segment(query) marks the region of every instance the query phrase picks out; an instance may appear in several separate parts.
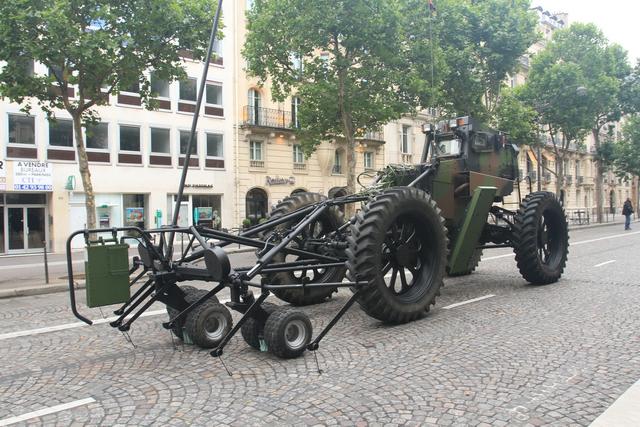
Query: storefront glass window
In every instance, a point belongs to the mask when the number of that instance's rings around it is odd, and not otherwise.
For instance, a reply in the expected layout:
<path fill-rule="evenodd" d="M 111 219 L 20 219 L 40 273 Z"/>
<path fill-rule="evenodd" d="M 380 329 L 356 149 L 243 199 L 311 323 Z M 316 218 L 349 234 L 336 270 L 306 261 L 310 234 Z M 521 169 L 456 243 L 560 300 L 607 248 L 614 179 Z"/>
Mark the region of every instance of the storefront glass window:
<path fill-rule="evenodd" d="M 263 190 L 258 188 L 254 188 L 247 193 L 246 200 L 246 214 L 252 225 L 257 224 L 261 218 L 267 218 L 268 206 L 268 198 L 266 192 Z"/>
<path fill-rule="evenodd" d="M 124 226 L 136 226 L 141 228 L 145 228 L 146 218 L 145 205 L 145 195 L 141 194 L 123 194 L 123 204 Z"/>
<path fill-rule="evenodd" d="M 195 225 L 203 226 L 216 229 L 221 229 L 221 218 L 220 214 L 221 210 L 221 197 L 217 195 L 192 195 L 193 220 Z"/>

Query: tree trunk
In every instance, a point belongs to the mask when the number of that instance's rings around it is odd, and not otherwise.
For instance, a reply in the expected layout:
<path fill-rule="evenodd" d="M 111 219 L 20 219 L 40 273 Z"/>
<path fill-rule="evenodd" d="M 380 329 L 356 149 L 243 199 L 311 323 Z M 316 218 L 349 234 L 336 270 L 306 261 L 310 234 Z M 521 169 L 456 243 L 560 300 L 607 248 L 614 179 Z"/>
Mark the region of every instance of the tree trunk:
<path fill-rule="evenodd" d="M 564 176 L 563 165 L 564 167 L 564 156 L 560 156 L 556 155 L 556 168 L 555 166 L 556 174 L 556 197 L 560 197 L 562 193 L 562 187 Z"/>
<path fill-rule="evenodd" d="M 602 183 L 603 185 L 603 170 L 602 165 L 600 159 L 596 155 L 596 169 L 595 184 L 596 214 L 596 218 L 598 223 L 603 223 L 603 211 L 604 201 Z M 599 133 L 599 129 L 593 128 L 592 132 L 594 139 L 596 150 L 599 150 L 600 146 Z"/>
<path fill-rule="evenodd" d="M 86 224 L 86 228 L 91 229 L 96 228 L 96 217 L 95 198 L 92 185 L 86 149 L 83 140 L 81 117 L 78 115 L 73 115 L 73 123 L 76 142 L 76 146 L 78 157 L 79 170 L 83 185 L 85 196 L 86 216 L 87 220 Z"/>

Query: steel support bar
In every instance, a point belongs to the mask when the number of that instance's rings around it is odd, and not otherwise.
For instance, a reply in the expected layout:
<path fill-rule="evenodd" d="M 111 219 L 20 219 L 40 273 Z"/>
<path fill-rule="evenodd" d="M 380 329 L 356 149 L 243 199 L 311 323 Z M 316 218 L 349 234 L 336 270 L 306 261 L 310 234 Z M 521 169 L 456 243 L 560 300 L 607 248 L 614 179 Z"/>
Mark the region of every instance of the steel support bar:
<path fill-rule="evenodd" d="M 325 283 L 318 283 L 296 284 L 282 285 L 278 284 L 266 285 L 261 285 L 262 288 L 270 290 L 283 289 L 293 289 L 316 288 L 325 288 L 330 287 L 334 288 L 345 287 L 360 287 L 364 285 L 364 283 L 358 282 L 329 282 Z"/>
<path fill-rule="evenodd" d="M 362 290 L 360 287 L 334 317 L 325 327 L 320 333 L 312 342 L 307 345 L 307 349 L 311 351 L 316 351 L 319 347 L 319 343 L 334 326 L 347 311 L 355 302 L 357 298 Z"/>
<path fill-rule="evenodd" d="M 149 279 L 135 292 L 133 296 L 118 309 L 114 311 L 114 314 L 119 316 L 123 314 L 126 308 L 137 299 L 140 294 L 145 291 L 145 289 L 149 287 L 153 281 L 152 279 Z M 131 283 L 133 284 L 135 281 Z M 139 275 L 138 278 L 140 277 Z"/>
<path fill-rule="evenodd" d="M 127 316 L 133 312 L 137 307 L 153 293 L 154 289 L 153 287 L 148 287 L 140 296 L 137 300 L 133 301 L 128 306 L 122 313 L 119 318 L 109 323 L 111 327 L 116 327 L 120 326 Z M 153 279 L 149 279 L 150 280 L 146 283 L 153 282 Z"/>
<path fill-rule="evenodd" d="M 210 352 L 211 356 L 216 357 L 220 357 L 223 353 L 224 348 L 233 336 L 237 333 L 248 318 L 252 317 L 252 313 L 259 307 L 270 294 L 268 291 L 265 291 L 253 302 L 249 308 L 239 320 L 233 327 L 225 336 L 217 347 Z"/>
<path fill-rule="evenodd" d="M 294 230 L 287 234 L 280 243 L 273 247 L 265 254 L 258 259 L 255 266 L 250 271 L 246 273 L 246 277 L 250 280 L 258 274 L 264 267 L 267 264 L 287 245 L 297 236 L 312 222 L 329 208 L 327 205 L 319 205 L 302 221 L 296 226 Z"/>

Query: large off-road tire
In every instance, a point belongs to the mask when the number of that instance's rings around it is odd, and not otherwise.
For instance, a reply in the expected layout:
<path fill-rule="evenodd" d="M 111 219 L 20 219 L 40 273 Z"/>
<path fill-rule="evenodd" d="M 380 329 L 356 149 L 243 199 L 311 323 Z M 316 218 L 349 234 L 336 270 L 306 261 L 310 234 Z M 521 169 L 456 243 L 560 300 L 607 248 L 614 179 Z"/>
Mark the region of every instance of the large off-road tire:
<path fill-rule="evenodd" d="M 515 215 L 513 235 L 514 250 L 518 267 L 524 279 L 533 284 L 547 284 L 557 282 L 562 274 L 566 264 L 569 244 L 568 227 L 564 211 L 560 202 L 552 192 L 535 192 L 526 196 Z"/>
<path fill-rule="evenodd" d="M 268 283 L 285 285 L 302 283 L 302 278 L 306 276 L 310 279 L 308 283 L 324 283 L 341 282 L 346 272 L 346 268 L 330 268 L 328 269 L 311 269 L 300 272 L 285 272 L 266 275 L 266 279 Z M 326 300 L 338 289 L 332 288 L 286 289 L 277 289 L 271 290 L 278 298 L 293 305 L 301 306 L 320 303 Z M 320 237 L 338 229 L 343 223 L 343 215 L 336 207 L 329 209 L 313 223 L 309 225 L 301 235 L 294 240 L 300 248 L 304 243 L 304 239 L 308 237 Z M 306 193 L 297 193 L 282 200 L 271 213 L 271 218 L 277 218 L 299 209 L 326 200 L 325 196 L 315 193 L 304 192 Z M 295 226 L 297 222 L 293 221 L 281 225 L 277 228 L 281 232 L 289 230 Z M 273 260 L 277 262 L 283 262 L 286 258 L 282 255 L 278 255 Z M 290 257 L 292 261 L 299 258 Z"/>
<path fill-rule="evenodd" d="M 312 326 L 308 316 L 304 312 L 285 307 L 281 307 L 272 313 L 267 320 L 264 330 L 264 337 L 269 351 L 280 358 L 294 358 L 300 356 L 305 350 L 312 337 Z"/>
<path fill-rule="evenodd" d="M 194 344 L 207 349 L 216 347 L 231 329 L 233 322 L 231 314 L 225 306 L 219 303 L 211 301 L 205 301 L 187 314 L 184 327 L 184 332 Z"/>
<path fill-rule="evenodd" d="M 439 209 L 428 193 L 415 188 L 405 187 L 394 187 L 384 191 L 363 208 L 356 216 L 356 222 L 352 226 L 352 234 L 349 239 L 348 260 L 350 278 L 367 283 L 361 292 L 358 301 L 363 310 L 372 317 L 388 323 L 403 323 L 418 319 L 427 313 L 439 294 L 447 262 L 447 233 Z"/>
<path fill-rule="evenodd" d="M 468 266 L 466 270 L 457 273 L 453 273 L 449 272 L 449 268 L 447 266 L 447 272 L 448 276 L 452 277 L 456 277 L 465 276 L 470 274 L 474 272 L 477 267 L 478 266 L 483 254 L 483 249 L 476 248 L 473 253 L 471 258 L 470 258 Z"/>
<path fill-rule="evenodd" d="M 264 338 L 264 330 L 266 321 L 262 321 L 253 317 L 249 317 L 241 327 L 241 334 L 246 343 L 253 348 L 257 350 L 261 350 L 260 340 Z M 279 306 L 264 302 L 261 306 L 264 311 L 270 316 Z"/>
<path fill-rule="evenodd" d="M 194 302 L 198 299 L 205 295 L 208 291 L 200 289 L 190 285 L 184 285 L 179 287 L 185 294 L 185 298 L 186 302 L 190 304 Z M 176 337 L 182 340 L 183 338 L 183 331 L 185 320 L 181 318 L 172 329 L 172 331 Z M 180 313 L 180 311 L 166 305 L 166 309 L 170 319 L 172 319 Z M 218 298 L 214 295 L 207 300 L 218 303 Z"/>

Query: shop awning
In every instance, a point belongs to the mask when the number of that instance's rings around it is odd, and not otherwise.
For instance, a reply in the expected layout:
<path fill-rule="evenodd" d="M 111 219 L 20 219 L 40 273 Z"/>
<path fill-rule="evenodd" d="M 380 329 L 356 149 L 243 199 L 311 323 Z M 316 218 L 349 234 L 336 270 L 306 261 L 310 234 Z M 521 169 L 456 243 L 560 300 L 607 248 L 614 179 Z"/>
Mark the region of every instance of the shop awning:
<path fill-rule="evenodd" d="M 534 166 L 535 167 L 537 167 L 537 161 L 535 156 L 534 155 L 532 150 L 528 150 L 527 153 L 529 158 L 531 162 Z"/>

